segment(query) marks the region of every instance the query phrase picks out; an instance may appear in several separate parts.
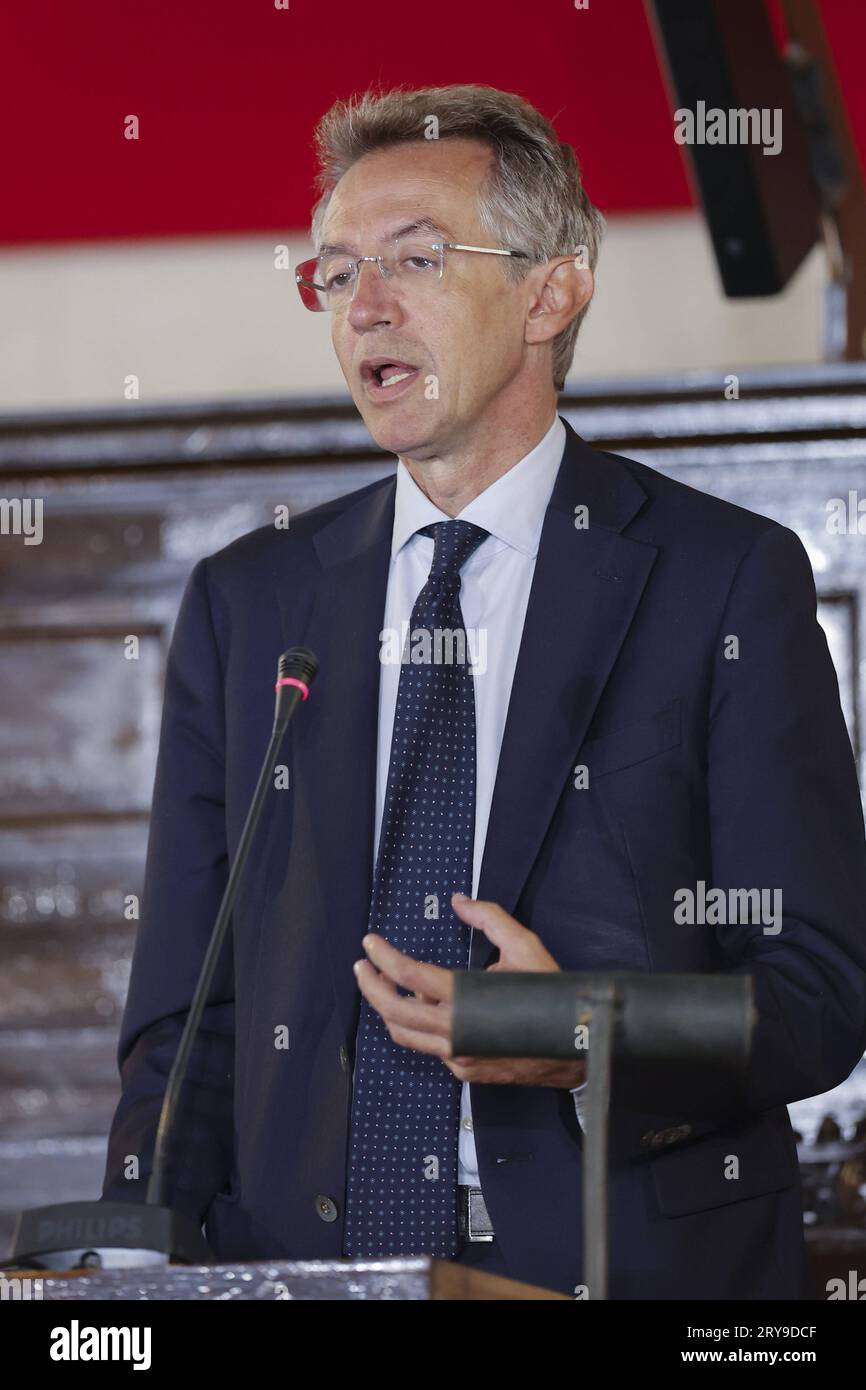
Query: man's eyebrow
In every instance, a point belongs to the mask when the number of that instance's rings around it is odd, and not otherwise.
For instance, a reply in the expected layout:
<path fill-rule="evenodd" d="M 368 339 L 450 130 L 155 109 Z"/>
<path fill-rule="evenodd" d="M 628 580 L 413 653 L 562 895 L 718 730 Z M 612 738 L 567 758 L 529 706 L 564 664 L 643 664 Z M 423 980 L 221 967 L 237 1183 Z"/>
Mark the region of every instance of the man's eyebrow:
<path fill-rule="evenodd" d="M 391 240 L 408 235 L 413 235 L 418 232 L 427 232 L 446 239 L 450 239 L 452 235 L 449 230 L 445 228 L 433 219 L 425 216 L 403 225 L 395 230 L 391 235 Z"/>
<path fill-rule="evenodd" d="M 383 238 L 384 242 L 423 232 L 431 234 L 444 240 L 452 239 L 452 234 L 440 224 L 428 216 L 423 216 L 401 225 Z M 354 248 L 344 244 L 336 243 L 324 243 L 319 247 L 318 255 L 342 254 L 351 255 L 357 254 Z"/>

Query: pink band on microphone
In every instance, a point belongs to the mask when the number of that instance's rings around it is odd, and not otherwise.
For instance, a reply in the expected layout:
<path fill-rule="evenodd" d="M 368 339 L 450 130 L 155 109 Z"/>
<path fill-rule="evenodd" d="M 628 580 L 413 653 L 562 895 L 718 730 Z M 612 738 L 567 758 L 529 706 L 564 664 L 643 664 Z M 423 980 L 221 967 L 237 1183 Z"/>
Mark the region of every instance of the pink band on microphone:
<path fill-rule="evenodd" d="M 308 699 L 309 691 L 309 687 L 302 681 L 295 678 L 289 677 L 279 679 L 275 684 L 275 690 L 277 690 L 282 686 L 287 686 L 289 685 L 298 687 L 302 692 L 304 700 Z"/>

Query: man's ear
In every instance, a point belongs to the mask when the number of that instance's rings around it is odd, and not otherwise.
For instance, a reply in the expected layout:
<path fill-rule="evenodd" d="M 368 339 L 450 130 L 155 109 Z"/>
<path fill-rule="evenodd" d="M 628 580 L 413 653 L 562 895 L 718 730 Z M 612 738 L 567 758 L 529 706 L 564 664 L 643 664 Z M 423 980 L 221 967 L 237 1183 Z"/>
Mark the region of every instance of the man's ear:
<path fill-rule="evenodd" d="M 562 332 L 592 297 L 594 290 L 593 272 L 583 264 L 580 256 L 553 258 L 544 265 L 534 268 L 530 275 L 537 278 L 531 293 L 527 311 L 525 338 L 526 343 L 543 343 L 554 339 Z"/>

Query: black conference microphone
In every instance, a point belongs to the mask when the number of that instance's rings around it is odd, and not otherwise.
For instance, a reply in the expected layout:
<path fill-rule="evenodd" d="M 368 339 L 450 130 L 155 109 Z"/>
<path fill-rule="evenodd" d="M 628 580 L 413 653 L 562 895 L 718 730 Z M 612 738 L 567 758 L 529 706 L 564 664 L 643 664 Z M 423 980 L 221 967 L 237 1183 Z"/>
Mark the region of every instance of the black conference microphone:
<path fill-rule="evenodd" d="M 170 1072 L 158 1125 L 151 1173 L 144 1203 L 94 1200 L 56 1204 L 28 1210 L 19 1216 L 10 1260 L 2 1268 L 55 1269 L 131 1267 L 172 1263 L 210 1264 L 215 1259 L 200 1228 L 191 1218 L 164 1205 L 166 1164 L 180 1095 L 243 871 L 272 777 L 273 764 L 285 731 L 300 702 L 307 700 L 319 663 L 309 648 L 292 647 L 279 657 L 274 725 L 173 1064 Z"/>

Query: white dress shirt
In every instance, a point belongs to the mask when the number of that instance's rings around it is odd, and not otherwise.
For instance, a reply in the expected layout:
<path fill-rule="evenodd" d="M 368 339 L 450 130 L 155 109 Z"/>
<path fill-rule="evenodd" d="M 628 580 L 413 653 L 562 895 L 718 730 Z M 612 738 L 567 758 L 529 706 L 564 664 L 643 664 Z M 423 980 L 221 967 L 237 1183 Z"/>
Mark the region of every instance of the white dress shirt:
<path fill-rule="evenodd" d="M 476 788 L 472 896 L 476 897 L 503 733 L 544 516 L 563 455 L 566 435 L 562 421 L 557 415 L 544 436 L 532 450 L 468 504 L 458 516 L 490 532 L 461 568 L 460 602 L 470 657 L 478 668 L 474 678 L 476 725 Z M 434 550 L 434 539 L 416 534 L 423 526 L 451 519 L 434 505 L 417 486 L 402 461 L 398 461 L 392 547 L 383 629 L 398 636 L 390 648 L 402 649 L 415 601 L 429 576 Z M 399 660 L 382 660 L 379 695 L 377 784 L 374 847 L 374 869 L 384 808 L 393 726 L 401 667 Z M 461 1098 L 458 1182 L 480 1187 L 471 1115 L 469 1085 L 464 1082 Z"/>

